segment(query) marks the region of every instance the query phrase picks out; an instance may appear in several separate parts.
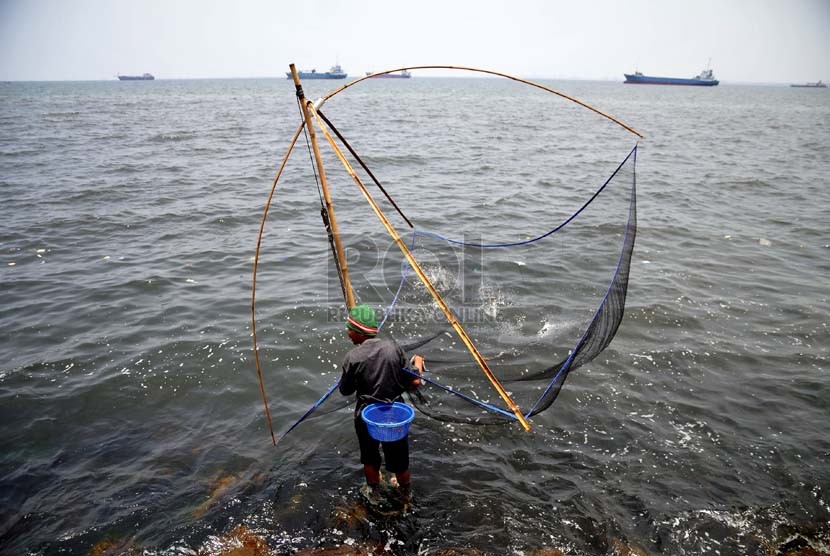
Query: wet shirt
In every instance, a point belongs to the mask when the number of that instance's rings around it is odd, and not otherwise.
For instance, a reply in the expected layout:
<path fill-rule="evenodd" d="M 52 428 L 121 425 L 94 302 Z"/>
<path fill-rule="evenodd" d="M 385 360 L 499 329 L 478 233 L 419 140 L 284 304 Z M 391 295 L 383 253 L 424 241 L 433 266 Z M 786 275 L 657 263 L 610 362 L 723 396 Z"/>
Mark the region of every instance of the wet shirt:
<path fill-rule="evenodd" d="M 339 388 L 341 394 L 348 395 L 357 392 L 356 417 L 365 406 L 372 403 L 396 401 L 404 391 L 408 390 L 415 377 L 402 370 L 406 363 L 403 351 L 394 341 L 370 338 L 347 353 L 342 368 L 343 372 Z"/>

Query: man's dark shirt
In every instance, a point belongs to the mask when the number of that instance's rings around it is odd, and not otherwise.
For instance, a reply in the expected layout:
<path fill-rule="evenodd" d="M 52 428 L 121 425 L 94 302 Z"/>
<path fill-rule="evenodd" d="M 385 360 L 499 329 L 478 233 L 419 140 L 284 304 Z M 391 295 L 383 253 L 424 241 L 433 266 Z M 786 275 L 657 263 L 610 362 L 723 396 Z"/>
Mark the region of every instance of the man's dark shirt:
<path fill-rule="evenodd" d="M 411 390 L 410 386 L 415 378 L 402 369 L 406 364 L 403 350 L 392 340 L 381 340 L 377 338 L 370 338 L 347 353 L 342 368 L 343 372 L 339 388 L 340 393 L 347 396 L 357 391 L 356 417 L 369 404 L 377 402 L 389 402 L 396 401 L 404 391 Z"/>

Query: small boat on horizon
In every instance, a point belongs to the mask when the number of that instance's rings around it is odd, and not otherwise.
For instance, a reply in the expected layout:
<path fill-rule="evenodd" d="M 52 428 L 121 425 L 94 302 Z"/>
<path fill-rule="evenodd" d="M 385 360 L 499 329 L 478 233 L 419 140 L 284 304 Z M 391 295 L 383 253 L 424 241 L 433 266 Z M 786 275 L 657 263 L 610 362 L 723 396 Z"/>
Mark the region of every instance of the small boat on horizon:
<path fill-rule="evenodd" d="M 118 79 L 122 81 L 147 80 L 153 80 L 156 78 L 152 74 L 148 73 L 143 73 L 145 74 L 139 76 L 137 75 L 117 75 Z"/>
<path fill-rule="evenodd" d="M 718 80 L 714 78 L 713 71 L 707 68 L 695 77 L 689 78 L 658 77 L 652 76 L 647 76 L 638 71 L 633 74 L 624 74 L 626 79 L 624 83 L 633 84 L 677 85 L 702 86 L 715 86 L 719 84 Z"/>
<path fill-rule="evenodd" d="M 371 76 L 374 78 L 404 78 L 406 79 L 411 78 L 411 72 L 404 70 L 399 71 L 401 72 L 393 73 L 386 73 L 372 76 L 373 72 L 366 72 L 366 76 Z"/>
<path fill-rule="evenodd" d="M 298 75 L 300 79 L 345 79 L 348 74 L 344 72 L 339 64 L 335 64 L 328 72 L 317 72 L 315 68 L 310 71 L 298 71 Z M 291 72 L 286 72 L 286 77 L 289 79 L 293 78 Z"/>
<path fill-rule="evenodd" d="M 814 83 L 795 84 L 791 84 L 790 87 L 805 88 L 827 88 L 827 85 L 820 80 Z"/>

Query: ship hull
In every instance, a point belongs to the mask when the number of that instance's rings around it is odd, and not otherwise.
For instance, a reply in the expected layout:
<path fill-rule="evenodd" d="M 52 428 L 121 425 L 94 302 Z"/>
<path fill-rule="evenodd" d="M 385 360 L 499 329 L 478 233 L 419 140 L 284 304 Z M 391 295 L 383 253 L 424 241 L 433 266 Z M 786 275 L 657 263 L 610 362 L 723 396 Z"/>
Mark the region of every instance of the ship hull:
<path fill-rule="evenodd" d="M 154 76 L 132 76 L 120 75 L 119 74 L 118 79 L 122 81 L 137 81 L 150 80 L 154 80 Z"/>
<path fill-rule="evenodd" d="M 719 84 L 719 81 L 714 79 L 710 80 L 680 78 L 662 77 L 655 77 L 642 75 L 628 74 L 624 74 L 626 79 L 624 83 L 633 84 L 666 85 L 699 86 L 715 86 Z"/>
<path fill-rule="evenodd" d="M 392 73 L 373 75 L 368 71 L 365 76 L 375 79 L 381 78 L 384 79 L 407 79 L 411 78 L 411 73 L 408 72 L 404 73 Z"/>
<path fill-rule="evenodd" d="M 298 74 L 299 78 L 303 80 L 326 79 L 331 79 L 336 80 L 348 78 L 347 77 L 348 74 L 344 73 L 335 73 L 327 72 L 323 73 L 299 72 Z M 290 79 L 292 76 L 290 72 L 286 72 L 286 77 Z"/>

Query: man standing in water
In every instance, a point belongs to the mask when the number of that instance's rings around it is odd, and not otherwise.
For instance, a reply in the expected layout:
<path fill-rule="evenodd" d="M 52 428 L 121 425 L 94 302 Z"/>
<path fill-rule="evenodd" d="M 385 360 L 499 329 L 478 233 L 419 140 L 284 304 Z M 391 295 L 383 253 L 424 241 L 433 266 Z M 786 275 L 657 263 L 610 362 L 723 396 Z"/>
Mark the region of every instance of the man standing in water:
<path fill-rule="evenodd" d="M 404 391 L 413 391 L 421 385 L 421 380 L 402 369 L 406 366 L 405 354 L 394 340 L 381 340 L 376 338 L 378 327 L 374 310 L 367 305 L 358 305 L 350 310 L 347 320 L 347 335 L 356 346 L 346 355 L 339 390 L 345 397 L 357 392 L 357 399 L 354 424 L 358 439 L 365 478 L 371 493 L 375 492 L 380 482 L 381 446 L 385 459 L 387 471 L 393 473 L 403 494 L 408 496 L 410 483 L 408 436 L 393 442 L 380 442 L 369 435 L 366 423 L 361 419 L 361 411 L 371 403 L 400 401 Z M 417 354 L 410 361 L 420 376 L 423 372 L 423 358 Z"/>

